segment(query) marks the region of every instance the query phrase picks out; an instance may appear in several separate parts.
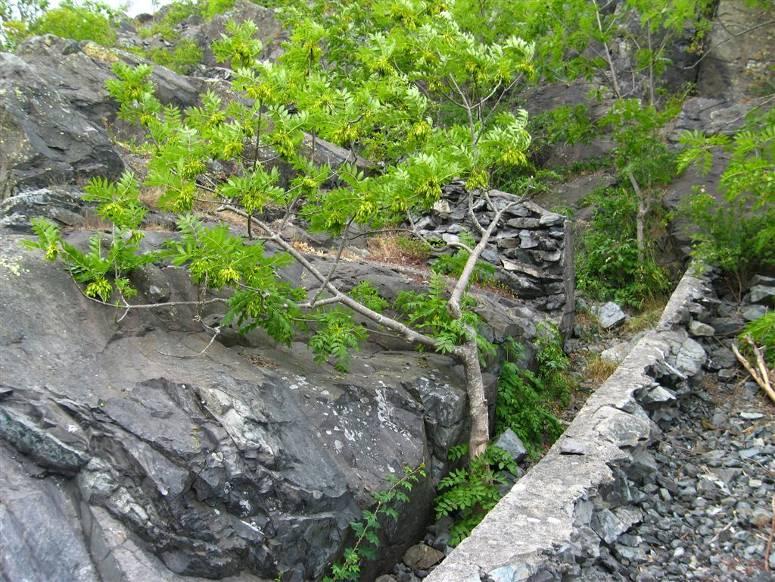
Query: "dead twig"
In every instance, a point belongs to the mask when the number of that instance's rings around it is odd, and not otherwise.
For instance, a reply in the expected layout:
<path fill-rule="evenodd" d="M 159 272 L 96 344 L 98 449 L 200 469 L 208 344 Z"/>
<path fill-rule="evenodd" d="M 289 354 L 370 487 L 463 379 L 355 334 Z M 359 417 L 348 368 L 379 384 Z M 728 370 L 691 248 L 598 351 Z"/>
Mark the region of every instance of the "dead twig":
<path fill-rule="evenodd" d="M 771 400 L 775 403 L 775 391 L 772 386 L 770 380 L 769 373 L 765 364 L 761 348 L 757 347 L 751 338 L 747 336 L 745 339 L 752 349 L 754 353 L 758 370 L 742 355 L 736 345 L 732 344 L 732 349 L 737 359 L 749 373 L 754 380 L 766 393 Z"/>

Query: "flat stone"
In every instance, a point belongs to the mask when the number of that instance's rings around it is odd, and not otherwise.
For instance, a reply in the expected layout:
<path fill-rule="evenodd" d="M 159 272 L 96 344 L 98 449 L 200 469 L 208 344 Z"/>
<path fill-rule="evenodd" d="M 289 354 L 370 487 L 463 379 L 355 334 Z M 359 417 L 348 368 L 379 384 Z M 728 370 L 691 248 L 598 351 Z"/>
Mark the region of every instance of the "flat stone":
<path fill-rule="evenodd" d="M 750 289 L 748 298 L 751 303 L 761 303 L 772 304 L 775 300 L 775 286 L 755 285 Z"/>
<path fill-rule="evenodd" d="M 588 451 L 587 444 L 577 439 L 569 438 L 564 438 L 560 444 L 560 454 L 565 455 L 586 455 Z"/>
<path fill-rule="evenodd" d="M 745 308 L 742 312 L 743 318 L 747 321 L 754 321 L 762 317 L 766 314 L 768 310 L 766 306 L 762 305 L 752 305 Z"/>
<path fill-rule="evenodd" d="M 699 372 L 706 359 L 706 353 L 702 346 L 694 340 L 687 338 L 681 346 L 676 355 L 676 367 L 688 376 L 693 376 Z"/>
<path fill-rule="evenodd" d="M 610 545 L 618 539 L 618 537 L 628 529 L 628 525 L 624 523 L 619 519 L 608 509 L 604 509 L 597 512 L 592 518 L 591 523 L 591 527 L 600 537 L 605 543 Z"/>
<path fill-rule="evenodd" d="M 676 400 L 675 394 L 671 391 L 659 385 L 656 385 L 648 390 L 640 399 L 644 405 L 665 403 Z"/>
<path fill-rule="evenodd" d="M 627 319 L 627 315 L 623 311 L 620 306 L 613 302 L 607 302 L 598 309 L 596 314 L 598 321 L 602 328 L 609 329 L 614 327 L 622 323 Z"/>
<path fill-rule="evenodd" d="M 622 362 L 630 352 L 631 348 L 630 342 L 620 342 L 600 353 L 601 359 L 618 364 Z"/>
<path fill-rule="evenodd" d="M 520 462 L 527 454 L 527 450 L 521 440 L 511 429 L 506 429 L 496 440 L 494 444 L 496 446 L 507 452 L 515 461 Z"/>
<path fill-rule="evenodd" d="M 742 411 L 744 412 L 740 412 L 740 417 L 746 420 L 756 420 L 760 419 L 764 417 L 764 414 L 756 412 L 750 412 Z"/>
<path fill-rule="evenodd" d="M 694 320 L 692 320 L 689 325 L 689 333 L 696 337 L 711 337 L 715 335 L 715 329 L 711 326 L 707 324 Z"/>
<path fill-rule="evenodd" d="M 421 543 L 408 548 L 403 557 L 403 563 L 412 569 L 427 570 L 440 562 L 444 557 L 443 553 L 425 544 Z"/>

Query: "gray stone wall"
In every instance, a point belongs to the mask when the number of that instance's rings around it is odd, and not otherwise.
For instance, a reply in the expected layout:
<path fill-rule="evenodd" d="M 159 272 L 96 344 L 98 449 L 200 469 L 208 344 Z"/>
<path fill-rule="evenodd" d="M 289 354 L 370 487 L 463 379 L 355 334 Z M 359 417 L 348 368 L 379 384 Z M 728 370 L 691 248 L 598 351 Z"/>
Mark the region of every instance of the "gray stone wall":
<path fill-rule="evenodd" d="M 603 552 L 619 552 L 623 534 L 642 517 L 641 510 L 633 502 L 640 484 L 653 478 L 658 468 L 648 445 L 659 439 L 661 431 L 657 423 L 667 415 L 677 396 L 691 391 L 692 379 L 699 379 L 706 355 L 701 345 L 690 338 L 684 328 L 692 314 L 703 311 L 702 300 L 708 282 L 686 273 L 664 311 L 658 327 L 640 340 L 617 370 L 587 402 L 562 437 L 539 463 L 515 485 L 466 540 L 460 544 L 428 578 L 429 582 L 460 582 L 542 580 L 557 580 L 591 574 L 587 567 L 594 563 Z"/>
<path fill-rule="evenodd" d="M 563 215 L 550 211 L 528 200 L 503 192 L 492 190 L 489 195 L 495 206 L 500 207 L 509 202 L 518 202 L 504 216 L 481 258 L 497 267 L 496 280 L 534 308 L 547 312 L 560 321 L 565 332 L 571 328 L 574 303 L 573 224 Z M 442 199 L 435 205 L 432 212 L 418 220 L 415 225 L 421 234 L 428 239 L 441 239 L 449 243 L 458 242 L 463 231 L 479 236 L 471 216 L 472 212 L 483 227 L 489 225 L 494 213 L 482 196 L 474 196 L 469 202 L 469 194 L 461 183 L 453 183 L 445 188 Z"/>

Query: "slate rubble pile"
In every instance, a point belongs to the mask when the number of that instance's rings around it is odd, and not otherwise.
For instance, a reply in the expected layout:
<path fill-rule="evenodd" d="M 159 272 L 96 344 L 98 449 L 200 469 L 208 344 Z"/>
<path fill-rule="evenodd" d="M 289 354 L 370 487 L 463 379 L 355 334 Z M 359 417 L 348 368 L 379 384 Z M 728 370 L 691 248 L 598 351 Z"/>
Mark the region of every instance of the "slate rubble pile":
<path fill-rule="evenodd" d="M 495 276 L 498 281 L 541 310 L 556 313 L 565 313 L 573 304 L 573 289 L 572 234 L 570 221 L 563 215 L 549 211 L 527 199 L 521 199 L 511 194 L 494 190 L 489 195 L 495 206 L 499 207 L 510 202 L 516 202 L 505 214 L 482 255 L 483 259 L 499 268 Z M 429 214 L 415 220 L 415 227 L 427 240 L 440 239 L 448 243 L 460 242 L 462 233 L 467 231 L 478 238 L 479 232 L 471 217 L 475 215 L 479 223 L 486 228 L 494 214 L 483 196 L 475 196 L 469 204 L 469 195 L 462 183 L 456 182 L 444 188 L 443 195 Z"/>
<path fill-rule="evenodd" d="M 694 388 L 675 387 L 676 405 L 659 411 L 652 417 L 664 432 L 640 460 L 641 483 L 625 492 L 637 512 L 638 523 L 625 532 L 618 533 L 625 525 L 619 519 L 598 520 L 595 533 L 614 542 L 601 550 L 594 569 L 608 579 L 645 581 L 654 580 L 772 580 L 772 574 L 765 571 L 765 561 L 770 569 L 775 570 L 775 549 L 766 555 L 775 496 L 775 416 L 772 405 L 738 365 L 725 336 L 738 331 L 753 306 L 767 307 L 768 298 L 775 292 L 775 279 L 759 277 L 743 304 L 713 298 L 694 314 L 688 329 L 708 355 Z M 736 323 L 738 328 L 719 335 L 712 322 Z"/>

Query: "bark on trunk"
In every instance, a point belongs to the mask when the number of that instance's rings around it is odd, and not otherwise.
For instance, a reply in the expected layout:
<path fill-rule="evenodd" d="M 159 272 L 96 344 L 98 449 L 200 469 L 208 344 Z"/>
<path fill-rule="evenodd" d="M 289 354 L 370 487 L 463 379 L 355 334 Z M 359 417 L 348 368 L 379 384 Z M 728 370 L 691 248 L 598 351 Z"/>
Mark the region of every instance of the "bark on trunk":
<path fill-rule="evenodd" d="M 636 194 L 637 200 L 636 229 L 636 241 L 638 252 L 638 258 L 641 263 L 645 258 L 645 221 L 648 210 L 648 202 L 645 198 L 645 196 L 632 172 L 628 172 L 627 174 L 631 184 Z"/>
<path fill-rule="evenodd" d="M 485 451 L 489 440 L 489 421 L 487 401 L 485 395 L 482 375 L 478 355 L 478 349 L 474 340 L 470 340 L 459 348 L 459 356 L 463 362 L 466 378 L 466 383 L 471 421 L 471 426 L 469 442 L 469 458 L 473 459 Z"/>

